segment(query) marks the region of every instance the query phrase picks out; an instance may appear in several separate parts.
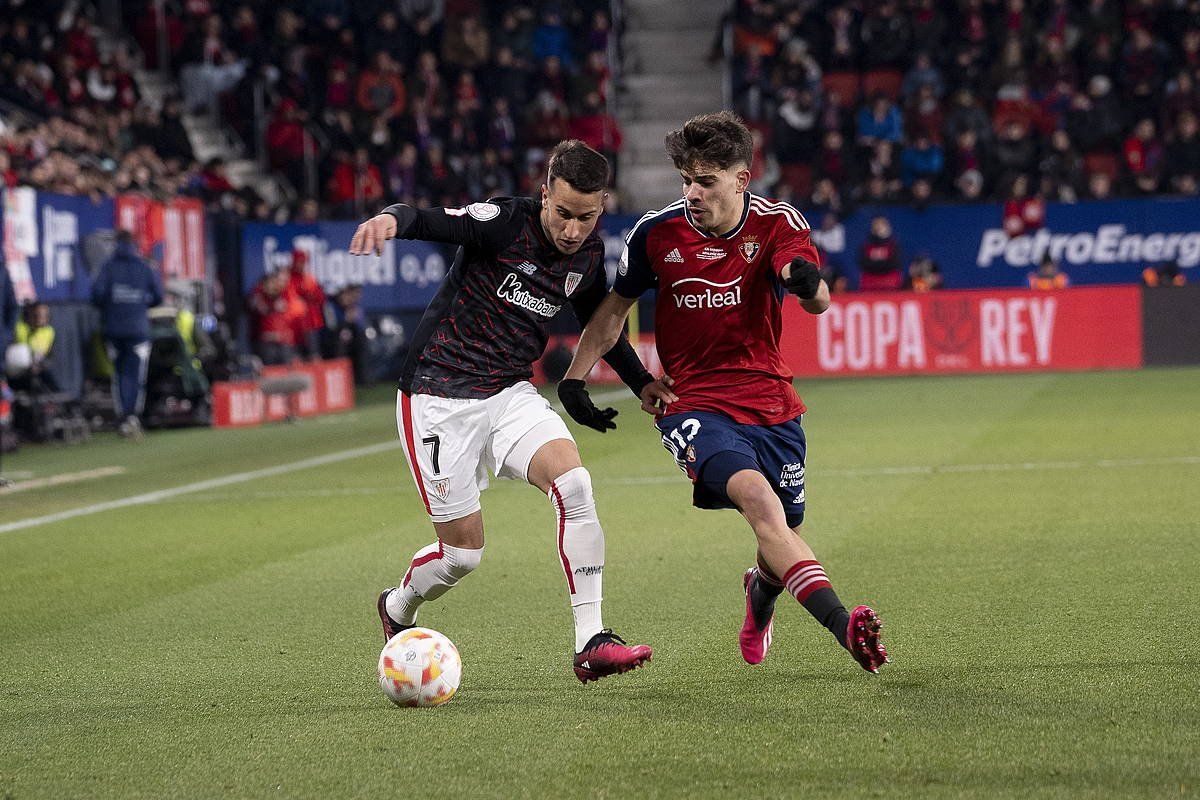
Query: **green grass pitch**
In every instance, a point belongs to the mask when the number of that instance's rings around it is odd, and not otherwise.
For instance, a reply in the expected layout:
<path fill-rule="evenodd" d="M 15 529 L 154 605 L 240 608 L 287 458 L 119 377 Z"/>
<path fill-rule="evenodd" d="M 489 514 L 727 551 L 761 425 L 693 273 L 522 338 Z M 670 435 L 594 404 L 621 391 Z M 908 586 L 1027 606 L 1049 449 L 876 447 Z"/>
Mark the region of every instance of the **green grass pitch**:
<path fill-rule="evenodd" d="M 893 663 L 876 678 L 861 671 L 795 602 L 781 600 L 774 647 L 761 667 L 742 664 L 735 641 L 743 610 L 740 575 L 753 556 L 753 537 L 736 513 L 691 510 L 689 488 L 632 400 L 620 400 L 617 432 L 576 431 L 607 532 L 605 620 L 628 638 L 654 645 L 654 661 L 637 672 L 582 687 L 569 670 L 570 620 L 549 503 L 529 486 L 497 481 L 484 497 L 488 544 L 482 568 L 422 614 L 421 622 L 452 637 L 465 659 L 460 695 L 441 709 L 397 709 L 384 700 L 373 675 L 381 639 L 374 608 L 376 593 L 401 578 L 409 555 L 432 538 L 399 448 L 0 534 L 0 798 L 701 797 L 734 798 L 1170 797 L 1200 793 L 1200 678 L 1194 620 L 1200 599 L 1200 368 L 1132 372 L 809 382 L 800 387 L 809 406 L 808 537 L 845 602 L 870 602 L 881 614 Z M 348 415 L 250 430 L 154 433 L 141 445 L 101 436 L 82 448 L 31 447 L 5 459 L 5 470 L 25 479 L 118 465 L 125 474 L 0 496 L 0 526 L 92 504 L 395 440 L 392 394 L 379 389 Z"/>

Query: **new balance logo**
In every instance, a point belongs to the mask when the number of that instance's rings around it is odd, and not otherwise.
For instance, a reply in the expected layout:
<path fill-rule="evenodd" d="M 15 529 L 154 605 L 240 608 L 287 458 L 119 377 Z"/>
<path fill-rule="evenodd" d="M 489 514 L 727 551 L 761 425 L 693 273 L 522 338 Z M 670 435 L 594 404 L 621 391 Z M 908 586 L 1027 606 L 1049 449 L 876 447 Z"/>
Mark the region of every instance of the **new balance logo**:
<path fill-rule="evenodd" d="M 683 263 L 684 259 L 677 247 L 665 256 L 664 262 L 673 263 Z"/>
<path fill-rule="evenodd" d="M 527 261 L 517 264 L 515 268 L 527 275 L 532 275 L 537 270 L 537 266 Z"/>

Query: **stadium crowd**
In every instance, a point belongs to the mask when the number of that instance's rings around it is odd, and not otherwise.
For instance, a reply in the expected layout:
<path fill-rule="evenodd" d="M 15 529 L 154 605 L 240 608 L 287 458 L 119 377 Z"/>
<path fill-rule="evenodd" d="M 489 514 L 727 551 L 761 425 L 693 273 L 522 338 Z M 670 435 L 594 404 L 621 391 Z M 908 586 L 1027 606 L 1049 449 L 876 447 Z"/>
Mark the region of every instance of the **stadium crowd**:
<path fill-rule="evenodd" d="M 543 170 L 546 148 L 566 136 L 578 137 L 611 156 L 620 148 L 621 133 L 607 106 L 611 80 L 607 1 L 485 4 L 477 0 L 311 1 L 287 5 L 217 0 L 167 1 L 160 25 L 154 1 L 123 3 L 126 25 L 136 43 L 100 36 L 86 3 L 19 4 L 0 9 L 0 155 L 3 182 L 76 195 L 140 192 L 162 198 L 183 193 L 247 219 L 276 220 L 354 217 L 393 201 L 454 206 L 469 198 L 531 191 Z M 285 208 L 270 208 L 252 186 L 235 191 L 219 158 L 197 163 L 181 119 L 184 110 L 214 111 L 243 138 L 250 153 L 262 128 L 269 165 L 294 187 L 299 199 Z M 165 32 L 165 54 L 183 92 L 167 96 L 160 109 L 142 99 L 134 75 L 135 62 L 158 68 L 160 29 Z M 314 160 L 317 193 L 310 196 L 306 158 Z"/>
<path fill-rule="evenodd" d="M 473 0 L 412 0 L 352 3 L 335 0 L 312 0 L 292 8 L 235 2 L 187 3 L 178 49 L 171 49 L 190 105 L 214 104 L 247 141 L 262 124 L 271 165 L 300 190 L 309 184 L 306 161 L 315 158 L 320 211 L 326 217 L 355 217 L 393 201 L 422 205 L 457 205 L 471 198 L 531 191 L 542 171 L 545 149 L 569 134 L 613 155 L 620 146 L 620 133 L 606 106 L 610 90 L 608 3 L 584 0 L 540 6 L 522 3 L 487 4 Z M 266 88 L 265 118 L 256 118 L 255 86 Z"/>
<path fill-rule="evenodd" d="M 757 129 L 763 151 L 755 175 L 760 189 L 813 210 L 843 214 L 852 205 L 903 202 L 921 206 L 931 202 L 1008 201 L 1017 210 L 1006 213 L 1005 227 L 1022 226 L 1022 212 L 1035 216 L 1042 202 L 1163 194 L 1196 195 L 1200 181 L 1200 4 L 1197 0 L 957 0 L 883 0 L 879 3 L 739 0 L 714 48 L 713 59 L 723 56 L 722 40 L 730 42 L 730 70 L 737 108 Z"/>
<path fill-rule="evenodd" d="M 201 179 L 181 117 L 179 102 L 166 102 L 160 110 L 142 102 L 133 74 L 135 58 L 130 48 L 121 45 L 103 53 L 90 19 L 74 4 L 10 4 L 0 11 L 0 114 L 0 175 L 5 186 L 26 185 L 62 194 L 103 196 L 131 190 L 162 198 L 188 191 Z"/>

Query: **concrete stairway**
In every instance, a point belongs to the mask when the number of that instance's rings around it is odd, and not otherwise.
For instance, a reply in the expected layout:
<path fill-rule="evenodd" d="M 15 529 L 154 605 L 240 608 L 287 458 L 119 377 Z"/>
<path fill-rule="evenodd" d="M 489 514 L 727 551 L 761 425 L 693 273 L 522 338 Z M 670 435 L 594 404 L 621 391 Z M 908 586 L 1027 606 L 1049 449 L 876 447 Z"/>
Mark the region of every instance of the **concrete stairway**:
<path fill-rule="evenodd" d="M 618 116 L 625 136 L 618 171 L 618 182 L 624 208 L 634 213 L 664 206 L 681 196 L 680 177 L 664 153 L 663 136 L 695 114 L 718 110 L 723 106 L 724 63 L 711 66 L 705 61 L 719 21 L 729 4 L 728 0 L 627 0 L 624 45 L 623 90 L 619 97 Z"/>
<path fill-rule="evenodd" d="M 226 130 L 213 115 L 186 112 L 181 118 L 197 160 L 202 164 L 212 158 L 219 157 L 225 160 L 227 174 L 231 183 L 238 188 L 251 186 L 273 206 L 288 199 L 283 188 L 271 173 L 260 168 L 256 160 L 246 157 L 247 148 L 237 137 Z M 145 102 L 159 108 L 167 95 L 179 90 L 172 77 L 156 71 L 139 69 L 134 76 Z"/>

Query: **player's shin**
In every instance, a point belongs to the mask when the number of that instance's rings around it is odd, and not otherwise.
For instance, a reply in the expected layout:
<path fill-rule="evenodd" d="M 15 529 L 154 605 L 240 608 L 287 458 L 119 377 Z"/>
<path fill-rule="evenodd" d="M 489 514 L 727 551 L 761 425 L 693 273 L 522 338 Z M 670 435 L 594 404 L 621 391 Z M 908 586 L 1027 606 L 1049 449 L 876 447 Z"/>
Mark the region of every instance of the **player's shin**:
<path fill-rule="evenodd" d="M 472 549 L 445 545 L 439 540 L 420 550 L 414 555 L 401 586 L 391 592 L 386 601 L 386 611 L 393 620 L 403 625 L 414 625 L 418 608 L 425 602 L 437 599 L 478 566 L 482 558 L 483 548 Z"/>
<path fill-rule="evenodd" d="M 814 560 L 801 560 L 792 565 L 783 575 L 783 585 L 805 608 L 817 621 L 829 630 L 844 647 L 849 614 L 835 592 L 821 564 Z"/>
<path fill-rule="evenodd" d="M 760 550 L 757 554 L 757 573 L 755 579 L 748 588 L 751 594 L 751 607 L 754 613 L 756 625 L 760 628 L 764 628 L 770 620 L 774 610 L 774 605 L 777 598 L 784 590 L 783 582 L 768 566 Z"/>
<path fill-rule="evenodd" d="M 604 534 L 597 515 L 589 473 L 584 467 L 577 467 L 566 472 L 551 483 L 548 496 L 555 510 L 557 525 L 557 547 L 567 582 L 575 624 L 576 652 L 582 651 L 590 639 L 603 629 L 601 612 L 602 586 L 605 547 Z"/>

